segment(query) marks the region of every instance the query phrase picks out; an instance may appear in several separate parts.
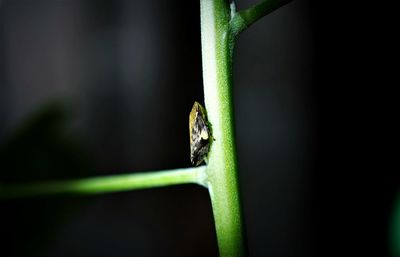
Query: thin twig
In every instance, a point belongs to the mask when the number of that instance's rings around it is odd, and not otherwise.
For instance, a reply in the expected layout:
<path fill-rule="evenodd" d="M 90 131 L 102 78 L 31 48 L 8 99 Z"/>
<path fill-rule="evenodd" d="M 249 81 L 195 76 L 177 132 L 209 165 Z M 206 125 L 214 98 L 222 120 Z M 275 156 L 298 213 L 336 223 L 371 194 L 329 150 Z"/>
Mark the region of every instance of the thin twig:
<path fill-rule="evenodd" d="M 63 193 L 78 194 L 97 194 L 132 190 L 158 187 L 181 184 L 193 183 L 206 186 L 205 181 L 206 176 L 205 172 L 206 166 L 199 166 L 201 167 L 185 168 L 161 171 L 157 171 L 116 175 L 61 181 L 53 181 L 16 185 L 0 185 L 0 199 L 11 198 L 30 197 Z"/>
<path fill-rule="evenodd" d="M 264 0 L 262 2 L 242 11 L 236 12 L 233 9 L 231 20 L 231 28 L 233 35 L 237 35 L 251 25 L 264 16 L 270 13 L 288 3 L 293 0 Z M 235 5 L 231 5 L 231 7 Z"/>

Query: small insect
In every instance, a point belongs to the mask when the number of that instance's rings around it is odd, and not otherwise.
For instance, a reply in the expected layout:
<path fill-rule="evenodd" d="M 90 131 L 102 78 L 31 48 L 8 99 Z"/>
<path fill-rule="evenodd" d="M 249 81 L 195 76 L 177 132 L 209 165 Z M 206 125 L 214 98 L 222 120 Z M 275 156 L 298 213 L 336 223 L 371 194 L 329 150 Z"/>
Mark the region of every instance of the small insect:
<path fill-rule="evenodd" d="M 195 102 L 190 113 L 189 118 L 190 145 L 190 159 L 192 164 L 196 166 L 200 165 L 203 161 L 207 162 L 206 158 L 209 151 L 210 143 L 211 133 L 207 119 L 206 114 L 204 107 L 197 102 Z"/>

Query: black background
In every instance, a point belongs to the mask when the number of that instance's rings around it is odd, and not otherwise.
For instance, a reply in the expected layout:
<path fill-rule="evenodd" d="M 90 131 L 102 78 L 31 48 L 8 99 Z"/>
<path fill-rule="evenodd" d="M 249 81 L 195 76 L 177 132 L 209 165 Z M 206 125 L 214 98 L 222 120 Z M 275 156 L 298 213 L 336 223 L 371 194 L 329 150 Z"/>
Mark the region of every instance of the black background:
<path fill-rule="evenodd" d="M 394 154 L 384 143 L 391 142 L 390 132 L 394 108 L 387 89 L 394 67 L 386 58 L 392 56 L 393 34 L 377 8 L 372 12 L 365 7 L 297 0 L 264 18 L 244 32 L 237 40 L 234 59 L 234 94 L 240 182 L 250 256 L 388 255 L 388 225 L 394 197 L 399 184 L 396 169 L 390 167 L 389 161 Z M 203 102 L 201 68 L 199 5 L 197 1 L 15 1 L 0 1 L 0 111 L 1 175 L 2 183 L 81 177 L 183 167 L 190 166 L 187 120 L 191 106 L 195 100 Z M 1 202 L 1 256 L 217 256 L 217 247 L 208 192 L 196 186 L 185 185 L 166 188 L 93 196 L 62 196 Z M 256 1 L 239 1 L 238 10 L 249 6 Z"/>

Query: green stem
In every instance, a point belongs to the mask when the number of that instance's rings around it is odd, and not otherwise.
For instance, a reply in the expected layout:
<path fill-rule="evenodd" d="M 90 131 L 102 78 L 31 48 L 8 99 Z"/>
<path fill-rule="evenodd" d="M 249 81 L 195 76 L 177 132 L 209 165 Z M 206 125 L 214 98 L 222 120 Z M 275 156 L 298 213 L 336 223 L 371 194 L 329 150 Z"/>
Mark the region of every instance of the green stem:
<path fill-rule="evenodd" d="M 208 158 L 209 160 L 206 172 L 216 229 L 220 256 L 238 257 L 246 255 L 238 181 L 236 149 L 234 130 L 234 117 L 232 93 L 232 58 L 235 36 L 260 18 L 287 3 L 289 0 L 268 0 L 241 12 L 236 12 L 234 2 L 230 8 L 226 0 L 201 0 L 201 34 L 204 95 L 208 118 L 211 125 L 214 139 Z"/>
<path fill-rule="evenodd" d="M 132 174 L 53 182 L 47 182 L 28 185 L 14 186 L 0 186 L 0 198 L 6 198 L 27 197 L 48 194 L 66 193 L 85 194 L 95 194 L 165 186 L 188 183 L 194 183 L 208 187 L 211 199 L 217 235 L 220 257 L 238 257 L 246 255 L 238 181 L 236 149 L 234 131 L 234 118 L 232 92 L 232 56 L 235 36 L 263 16 L 289 2 L 289 0 L 267 0 L 244 11 L 236 12 L 232 4 L 232 11 L 225 0 L 200 0 L 201 6 L 201 32 L 204 90 L 205 103 L 214 138 L 208 158 L 208 165 L 201 167 Z"/>
<path fill-rule="evenodd" d="M 233 12 L 231 23 L 232 29 L 232 34 L 237 35 L 245 29 L 251 25 L 264 16 L 270 13 L 284 5 L 292 1 L 293 0 L 264 0 L 262 2 L 242 11 L 238 12 Z"/>
<path fill-rule="evenodd" d="M 220 256 L 227 256 L 232 257 L 245 255 L 245 246 L 243 234 L 241 208 L 238 187 L 236 153 L 234 131 L 231 67 L 232 61 L 233 36 L 230 30 L 230 9 L 225 0 L 201 0 L 201 30 L 203 73 L 204 92 L 205 102 L 209 122 L 211 123 L 214 141 L 210 150 L 207 168 L 208 184 L 214 217 L 218 242 Z"/>
<path fill-rule="evenodd" d="M 7 198 L 30 197 L 44 195 L 65 193 L 80 194 L 95 194 L 133 190 L 166 186 L 189 183 L 193 183 L 205 186 L 205 166 L 200 166 L 200 167 L 169 170 L 140 173 L 127 174 L 107 176 L 63 181 L 53 181 L 19 185 L 14 185 L 0 186 L 0 198 Z"/>

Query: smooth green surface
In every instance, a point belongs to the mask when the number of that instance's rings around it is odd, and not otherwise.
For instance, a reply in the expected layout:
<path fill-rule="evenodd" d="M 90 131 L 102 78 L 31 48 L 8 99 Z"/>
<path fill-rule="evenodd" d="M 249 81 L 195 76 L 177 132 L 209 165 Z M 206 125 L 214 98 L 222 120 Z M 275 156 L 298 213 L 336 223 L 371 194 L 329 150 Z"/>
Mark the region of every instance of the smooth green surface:
<path fill-rule="evenodd" d="M 226 0 L 201 0 L 201 32 L 204 97 L 209 121 L 212 127 L 214 141 L 210 150 L 209 159 L 206 172 L 208 176 L 208 185 L 213 211 L 218 242 L 220 257 L 246 256 L 245 237 L 243 230 L 243 221 L 240 200 L 235 139 L 232 83 L 232 57 L 235 37 L 242 31 L 263 16 L 271 12 L 290 1 L 274 0 L 268 0 L 243 11 L 237 12 L 234 2 L 229 6 Z"/>
<path fill-rule="evenodd" d="M 237 174 L 236 149 L 235 145 L 231 71 L 233 39 L 230 29 L 230 9 L 225 0 L 201 0 L 201 31 L 203 75 L 205 104 L 209 121 L 212 125 L 213 136 L 214 140 L 209 155 L 209 162 L 207 167 L 208 185 L 214 217 L 220 256 L 224 257 L 245 256 L 245 248 Z"/>
<path fill-rule="evenodd" d="M 7 198 L 30 197 L 44 195 L 65 193 L 78 194 L 95 194 L 115 192 L 158 187 L 181 184 L 192 183 L 207 186 L 204 182 L 205 178 L 205 166 L 199 166 L 199 167 L 150 172 L 116 175 L 90 178 L 61 181 L 53 181 L 20 185 L 6 185 L 0 186 L 0 198 Z"/>
<path fill-rule="evenodd" d="M 231 20 L 232 32 L 235 35 L 237 35 L 252 24 L 264 16 L 270 13 L 288 3 L 293 0 L 265 0 L 247 9 L 237 12 L 235 12 Z"/>

